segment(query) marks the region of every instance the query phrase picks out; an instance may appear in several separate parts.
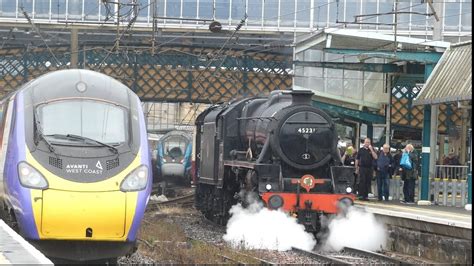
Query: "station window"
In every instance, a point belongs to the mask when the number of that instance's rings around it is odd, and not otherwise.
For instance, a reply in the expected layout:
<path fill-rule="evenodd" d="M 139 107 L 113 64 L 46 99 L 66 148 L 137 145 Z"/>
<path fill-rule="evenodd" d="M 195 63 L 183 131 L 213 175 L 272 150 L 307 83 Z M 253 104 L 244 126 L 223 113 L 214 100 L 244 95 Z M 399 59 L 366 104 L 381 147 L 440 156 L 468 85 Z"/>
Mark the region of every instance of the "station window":
<path fill-rule="evenodd" d="M 299 0 L 297 1 L 296 26 L 299 27 L 308 27 L 310 26 L 311 6 L 311 0 Z"/>
<path fill-rule="evenodd" d="M 197 0 L 183 0 L 183 15 L 181 15 L 185 18 L 196 18 L 197 16 Z M 192 22 L 188 21 L 189 22 L 183 21 L 183 23 L 194 23 L 196 22 Z"/>
<path fill-rule="evenodd" d="M 398 17 L 398 23 L 397 21 L 398 29 L 401 30 L 408 30 L 409 28 L 410 14 L 399 14 Z M 401 12 L 407 12 L 411 11 L 412 6 L 418 2 L 415 1 L 411 1 L 413 2 L 399 2 L 398 8 L 397 9 Z M 425 18 L 422 16 L 412 16 L 416 19 L 417 17 L 420 18 Z M 424 5 L 426 4 L 421 4 Z"/>
<path fill-rule="evenodd" d="M 261 25 L 262 15 L 262 0 L 251 0 L 253 1 L 248 1 L 247 10 L 248 8 L 248 25 Z"/>
<path fill-rule="evenodd" d="M 461 20 L 461 26 L 462 24 L 461 30 L 464 31 L 471 31 L 472 29 L 472 24 L 471 26 L 472 20 L 472 1 L 469 0 L 462 3 Z"/>
<path fill-rule="evenodd" d="M 219 20 L 227 20 L 229 19 L 230 9 L 230 0 L 218 0 L 220 1 L 216 1 L 215 5 L 216 13 L 216 19 Z"/>
<path fill-rule="evenodd" d="M 317 28 L 322 28 L 326 27 L 327 23 L 328 5 L 329 7 L 328 0 L 315 0 L 315 2 L 313 10 L 313 14 L 314 20 L 313 25 Z"/>
<path fill-rule="evenodd" d="M 289 26 L 293 27 L 294 26 L 295 14 L 294 15 L 295 9 L 295 5 L 294 1 L 281 1 L 280 16 L 280 25 L 283 26 Z"/>
<path fill-rule="evenodd" d="M 460 20 L 459 15 L 462 11 L 460 10 L 461 6 L 459 0 L 453 0 L 449 1 L 444 2 L 444 17 L 443 15 L 444 22 L 444 29 L 447 30 L 453 30 L 457 31 L 459 28 L 459 24 Z"/>
<path fill-rule="evenodd" d="M 237 23 L 245 16 L 246 8 L 246 0 L 233 0 L 232 2 L 231 15 L 233 23 Z"/>
<path fill-rule="evenodd" d="M 65 19 L 66 17 L 66 0 L 51 0 L 51 9 L 52 19 Z"/>
<path fill-rule="evenodd" d="M 166 16 L 169 17 L 180 17 L 181 13 L 181 0 L 167 0 L 166 7 Z"/>
<path fill-rule="evenodd" d="M 36 0 L 34 9 L 35 11 L 35 18 L 40 18 L 47 19 L 49 18 L 50 8 L 50 0 Z"/>
<path fill-rule="evenodd" d="M 394 1 L 390 0 L 379 0 L 379 9 L 378 13 L 385 13 L 392 12 L 393 10 Z M 378 22 L 388 24 L 393 23 L 393 15 L 382 15 L 378 16 Z M 389 25 L 379 25 L 378 27 L 381 29 L 390 29 L 393 27 Z"/>
<path fill-rule="evenodd" d="M 426 30 L 429 21 L 431 24 L 432 18 L 426 16 L 420 15 L 412 15 L 411 18 L 411 29 L 414 30 Z M 428 13 L 428 5 L 426 4 L 423 4 L 419 5 L 413 5 L 412 10 L 412 11 L 420 13 Z"/>
<path fill-rule="evenodd" d="M 377 0 L 366 0 L 368 1 L 363 1 L 362 6 L 362 14 L 373 14 L 377 13 Z M 359 20 L 362 22 L 369 23 L 376 23 L 377 21 L 377 16 L 372 16 L 374 17 L 363 17 Z M 363 28 L 374 28 L 377 26 L 373 25 L 362 25 Z M 347 19 L 351 19 L 349 16 Z"/>
<path fill-rule="evenodd" d="M 4 17 L 15 17 L 16 15 L 16 3 L 15 1 L 7 0 L 0 0 L 0 8 L 1 16 Z"/>
<path fill-rule="evenodd" d="M 276 26 L 278 21 L 278 0 L 266 0 L 264 4 L 264 25 L 267 26 Z"/>
<path fill-rule="evenodd" d="M 213 4 L 213 0 L 200 0 L 199 3 L 199 16 L 200 18 L 209 19 L 213 19 L 213 8 L 214 8 Z"/>
<path fill-rule="evenodd" d="M 68 19 L 79 20 L 81 19 L 82 13 L 83 0 L 68 0 Z"/>
<path fill-rule="evenodd" d="M 90 20 L 88 21 L 94 20 L 98 20 L 99 11 L 100 7 L 100 2 L 92 1 L 85 1 L 84 4 L 84 20 Z"/>
<path fill-rule="evenodd" d="M 19 16 L 23 17 L 22 10 L 22 9 L 28 13 L 29 15 L 29 16 L 33 17 L 33 1 L 31 0 L 19 0 L 18 3 L 18 8 Z M 16 1 L 11 1 L 14 2 Z"/>
<path fill-rule="evenodd" d="M 149 0 L 139 0 L 138 3 L 138 16 L 137 21 L 142 21 L 140 22 L 148 21 L 148 12 L 151 7 L 151 3 L 152 4 Z M 150 16 L 153 16 L 153 14 L 150 10 Z"/>

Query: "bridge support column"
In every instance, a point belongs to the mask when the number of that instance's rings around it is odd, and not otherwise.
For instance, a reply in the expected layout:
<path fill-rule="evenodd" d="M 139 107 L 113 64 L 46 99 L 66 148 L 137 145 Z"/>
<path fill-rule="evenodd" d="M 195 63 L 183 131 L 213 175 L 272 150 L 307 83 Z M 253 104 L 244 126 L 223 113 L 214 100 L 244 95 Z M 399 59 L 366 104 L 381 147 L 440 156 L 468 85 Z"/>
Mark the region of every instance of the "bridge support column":
<path fill-rule="evenodd" d="M 468 155 L 468 167 L 469 165 L 468 172 L 468 181 L 467 179 L 468 185 L 468 204 L 471 205 L 472 203 L 472 130 L 471 127 L 468 131 Z"/>
<path fill-rule="evenodd" d="M 71 30 L 71 48 L 70 46 L 71 51 L 70 64 L 70 68 L 78 68 L 78 29 L 73 27 Z"/>
<path fill-rule="evenodd" d="M 425 201 L 429 200 L 430 173 L 430 155 L 431 139 L 435 138 L 437 134 L 437 126 L 434 132 L 431 132 L 432 130 L 431 124 L 433 123 L 437 124 L 437 115 L 433 122 L 432 120 L 432 109 L 431 105 L 425 105 L 424 108 L 423 129 L 422 134 L 422 158 L 421 163 L 422 167 L 421 172 L 421 181 L 419 185 L 419 189 L 421 189 L 421 196 L 419 200 Z M 434 68 L 434 64 L 425 64 L 425 81 L 426 81 Z"/>
<path fill-rule="evenodd" d="M 373 125 L 371 124 L 367 124 L 367 137 L 371 139 L 373 145 L 374 142 L 373 137 Z"/>

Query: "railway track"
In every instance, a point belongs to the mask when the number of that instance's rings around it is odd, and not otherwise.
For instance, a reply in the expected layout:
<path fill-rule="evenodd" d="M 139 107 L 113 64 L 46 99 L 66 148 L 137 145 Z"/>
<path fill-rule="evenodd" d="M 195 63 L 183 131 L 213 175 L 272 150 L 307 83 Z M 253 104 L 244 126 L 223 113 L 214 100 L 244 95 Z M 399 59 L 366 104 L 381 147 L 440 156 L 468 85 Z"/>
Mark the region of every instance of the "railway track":
<path fill-rule="evenodd" d="M 218 254 L 218 256 L 222 258 L 224 262 L 228 262 L 235 263 L 239 265 L 247 265 L 250 263 L 243 262 L 242 259 L 253 262 L 253 263 L 250 264 L 267 265 L 275 265 L 277 264 L 257 257 L 246 254 L 243 253 L 236 250 L 231 250 L 232 256 L 222 254 Z M 211 243 L 193 238 L 189 237 L 187 237 L 190 242 L 194 242 L 201 243 L 206 245 L 210 245 L 216 248 L 216 249 L 223 250 L 224 247 Z"/>
<path fill-rule="evenodd" d="M 317 253 L 310 251 L 308 251 L 293 247 L 292 250 L 302 255 L 307 256 L 323 264 L 332 264 L 345 265 L 349 265 L 350 263 L 343 260 L 341 260 L 332 256 L 320 254 L 321 253 Z"/>
<path fill-rule="evenodd" d="M 188 208 L 193 206 L 194 202 L 194 193 L 191 193 L 186 195 L 174 198 L 164 201 L 151 201 L 149 202 L 147 207 L 147 211 L 158 210 L 162 207 L 167 206 L 165 207 L 177 206 L 182 207 L 186 207 Z"/>
<path fill-rule="evenodd" d="M 340 252 L 334 253 L 318 253 L 295 248 L 292 250 L 303 255 L 310 257 L 323 264 L 335 264 L 339 265 L 360 264 L 383 264 L 398 265 L 407 264 L 406 262 L 401 260 L 378 253 L 354 248 L 344 247 Z"/>

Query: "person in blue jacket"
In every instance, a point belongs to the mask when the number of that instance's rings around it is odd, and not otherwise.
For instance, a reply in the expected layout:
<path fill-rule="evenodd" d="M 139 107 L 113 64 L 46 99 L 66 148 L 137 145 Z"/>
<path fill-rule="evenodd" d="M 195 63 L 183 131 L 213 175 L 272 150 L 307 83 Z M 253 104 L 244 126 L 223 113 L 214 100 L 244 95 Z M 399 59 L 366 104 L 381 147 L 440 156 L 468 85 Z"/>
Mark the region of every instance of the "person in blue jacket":
<path fill-rule="evenodd" d="M 399 170 L 401 173 L 401 177 L 404 182 L 403 189 L 404 199 L 401 203 L 411 204 L 415 204 L 414 196 L 415 194 L 415 184 L 418 174 L 418 157 L 414 151 L 414 146 L 408 143 L 402 153 L 407 153 L 411 163 L 411 168 L 404 167 L 401 161 Z M 402 155 L 402 160 L 404 155 Z"/>
<path fill-rule="evenodd" d="M 390 178 L 392 170 L 394 164 L 394 160 L 390 152 L 390 147 L 388 144 L 384 144 L 380 152 L 376 161 L 376 177 L 377 181 L 378 199 L 380 201 L 384 200 L 387 201 L 389 200 L 389 188 Z"/>

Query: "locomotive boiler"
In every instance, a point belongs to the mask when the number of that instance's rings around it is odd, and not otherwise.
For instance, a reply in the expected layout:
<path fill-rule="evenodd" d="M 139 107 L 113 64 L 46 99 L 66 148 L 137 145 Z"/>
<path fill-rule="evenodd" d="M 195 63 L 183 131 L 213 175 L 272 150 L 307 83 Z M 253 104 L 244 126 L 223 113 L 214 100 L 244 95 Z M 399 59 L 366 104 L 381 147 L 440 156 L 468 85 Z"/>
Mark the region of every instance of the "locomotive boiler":
<path fill-rule="evenodd" d="M 300 223 L 304 224 L 308 231 L 316 232 L 320 231 L 320 220 L 322 215 L 338 213 L 338 206 L 351 204 L 355 198 L 352 193 L 353 177 L 353 168 L 342 166 L 337 148 L 337 135 L 333 121 L 325 112 L 311 105 L 312 91 L 274 91 L 267 97 L 249 98 L 212 106 L 199 115 L 196 121 L 196 175 L 197 179 L 196 196 L 196 207 L 210 219 L 223 224 L 228 220 L 230 207 L 240 200 L 245 204 L 244 194 L 255 193 L 269 209 L 282 209 L 297 216 Z"/>

